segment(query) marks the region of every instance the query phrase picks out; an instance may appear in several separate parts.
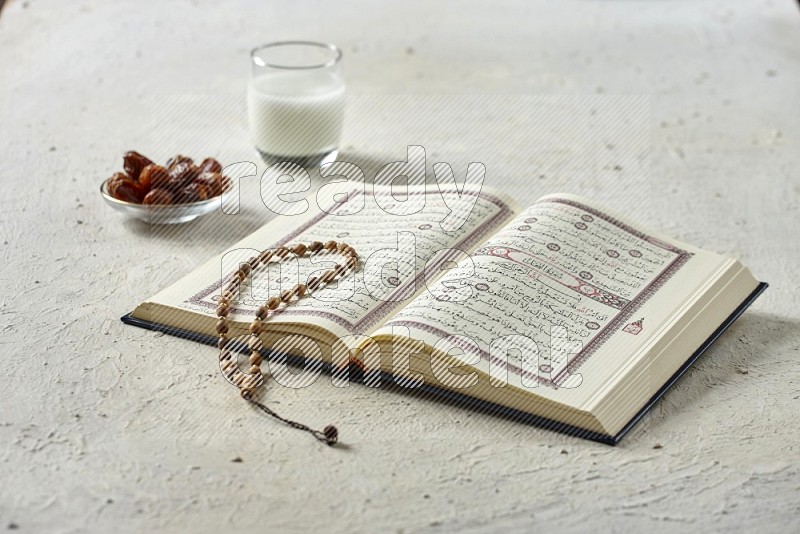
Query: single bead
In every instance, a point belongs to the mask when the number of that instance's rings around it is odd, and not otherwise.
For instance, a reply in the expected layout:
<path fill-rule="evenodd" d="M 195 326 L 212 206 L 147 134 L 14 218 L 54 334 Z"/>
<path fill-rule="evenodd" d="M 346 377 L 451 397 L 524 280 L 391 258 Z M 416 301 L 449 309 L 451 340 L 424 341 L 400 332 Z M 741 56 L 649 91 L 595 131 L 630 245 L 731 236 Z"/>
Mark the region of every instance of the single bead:
<path fill-rule="evenodd" d="M 252 365 L 259 366 L 263 363 L 263 358 L 260 352 L 259 352 L 253 351 L 255 352 L 252 352 L 249 358 L 249 363 Z"/>
<path fill-rule="evenodd" d="M 264 264 L 267 264 L 271 259 L 273 255 L 273 252 L 268 250 L 269 251 L 264 251 L 259 257 L 260 262 Z"/>
<path fill-rule="evenodd" d="M 310 252 L 315 253 L 320 251 L 324 247 L 323 243 L 322 243 L 318 241 L 314 241 L 309 244 L 308 249 Z"/>
<path fill-rule="evenodd" d="M 346 265 L 340 264 L 336 264 L 335 269 L 335 273 L 338 275 L 342 275 L 346 272 L 347 268 Z"/>
<path fill-rule="evenodd" d="M 244 374 L 240 373 L 233 378 L 233 381 L 235 385 L 240 386 L 245 379 L 246 378 Z"/>
<path fill-rule="evenodd" d="M 255 352 L 259 351 L 263 349 L 263 344 L 260 338 L 254 335 L 248 339 L 248 345 L 251 351 Z"/>
<path fill-rule="evenodd" d="M 226 290 L 222 292 L 221 301 L 221 302 L 224 301 L 230 303 L 235 295 L 232 291 Z"/>
<path fill-rule="evenodd" d="M 260 387 L 264 384 L 264 377 L 260 372 L 255 374 L 247 375 L 241 386 L 242 387 L 254 390 Z"/>
<path fill-rule="evenodd" d="M 343 251 L 349 247 L 350 246 L 346 243 L 339 243 L 337 247 L 337 251 L 340 252 L 345 252 Z"/>
<path fill-rule="evenodd" d="M 256 312 L 256 317 L 263 320 L 268 314 L 268 310 L 267 306 L 263 305 L 261 306 L 260 306 Z"/>
<path fill-rule="evenodd" d="M 337 443 L 338 439 L 338 431 L 336 427 L 332 425 L 328 425 L 323 429 L 323 433 L 327 445 L 332 446 Z"/>
<path fill-rule="evenodd" d="M 331 241 L 326 242 L 324 246 L 325 249 L 332 252 L 332 251 L 336 250 L 337 246 L 337 242 L 333 240 L 329 240 Z"/>
<path fill-rule="evenodd" d="M 301 298 L 306 294 L 307 290 L 307 286 L 304 284 L 298 284 L 293 288 L 292 292 L 298 296 L 298 298 Z"/>
<path fill-rule="evenodd" d="M 248 263 L 241 263 L 240 266 L 239 271 L 243 272 L 245 276 L 245 277 L 249 275 L 250 274 L 252 270 L 252 266 Z"/>
<path fill-rule="evenodd" d="M 275 253 L 279 258 L 283 258 L 287 256 L 289 252 L 287 248 L 283 246 L 278 246 L 275 252 Z"/>
<path fill-rule="evenodd" d="M 252 389 L 248 388 L 243 388 L 240 393 L 242 397 L 246 400 L 248 400 L 252 399 L 254 395 L 254 391 Z"/>
<path fill-rule="evenodd" d="M 239 281 L 234 281 L 232 280 L 227 284 L 225 288 L 226 292 L 229 292 L 233 294 L 239 289 Z"/>
<path fill-rule="evenodd" d="M 357 261 L 356 257 L 351 257 L 346 261 L 346 266 L 350 269 L 355 269 L 357 265 L 358 261 Z"/>
<path fill-rule="evenodd" d="M 307 286 L 309 290 L 314 290 L 318 288 L 321 282 L 319 278 L 317 277 L 310 277 L 307 281 Z"/>
<path fill-rule="evenodd" d="M 226 360 L 230 360 L 231 354 L 232 353 L 228 350 L 223 350 L 220 352 L 219 359 L 221 361 Z"/>
<path fill-rule="evenodd" d="M 327 284 L 333 281 L 336 277 L 336 272 L 332 270 L 330 270 L 325 273 L 322 277 L 322 282 L 326 284 Z"/>
<path fill-rule="evenodd" d="M 256 374 L 261 372 L 260 366 L 254 365 L 253 366 L 252 365 L 248 371 L 248 374 Z"/>
<path fill-rule="evenodd" d="M 227 317 L 229 313 L 229 308 L 230 307 L 221 305 L 216 308 L 216 315 L 219 317 Z"/>
<path fill-rule="evenodd" d="M 228 326 L 227 322 L 225 318 L 219 318 L 216 324 L 216 329 L 217 333 L 221 334 L 229 332 L 228 331 Z"/>
<path fill-rule="evenodd" d="M 249 259 L 247 264 L 250 268 L 250 270 L 257 268 L 260 261 L 260 260 L 259 256 L 254 256 L 250 258 Z"/>
<path fill-rule="evenodd" d="M 299 244 L 295 244 L 292 248 L 292 252 L 298 256 L 303 256 L 305 253 L 307 249 L 306 245 L 302 243 L 297 243 Z"/>
<path fill-rule="evenodd" d="M 256 318 L 251 323 L 249 327 L 249 330 L 251 334 L 257 335 L 261 333 L 263 326 L 262 322 L 260 319 Z"/>
<path fill-rule="evenodd" d="M 223 334 L 219 337 L 217 344 L 217 346 L 220 350 L 226 347 L 229 341 L 227 337 Z"/>
<path fill-rule="evenodd" d="M 287 303 L 291 300 L 294 295 L 294 294 L 291 290 L 287 290 L 283 292 L 282 292 L 280 296 L 281 301 L 285 303 Z"/>
<path fill-rule="evenodd" d="M 275 310 L 280 305 L 281 301 L 281 299 L 277 297 L 272 297 L 267 301 L 266 306 L 267 306 L 269 310 Z"/>

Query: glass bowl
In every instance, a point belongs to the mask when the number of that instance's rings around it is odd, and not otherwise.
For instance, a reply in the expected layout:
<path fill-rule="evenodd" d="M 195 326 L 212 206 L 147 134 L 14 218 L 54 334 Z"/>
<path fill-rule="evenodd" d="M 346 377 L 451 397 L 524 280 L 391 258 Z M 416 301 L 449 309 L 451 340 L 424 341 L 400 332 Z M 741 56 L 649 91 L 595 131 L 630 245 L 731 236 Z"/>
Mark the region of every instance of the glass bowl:
<path fill-rule="evenodd" d="M 190 203 L 163 205 L 154 204 L 148 205 L 122 201 L 111 196 L 108 190 L 107 180 L 103 180 L 100 187 L 100 191 L 106 203 L 116 210 L 129 217 L 133 217 L 151 224 L 176 224 L 185 223 L 216 210 L 220 209 L 231 189 L 221 195 L 206 200 Z"/>

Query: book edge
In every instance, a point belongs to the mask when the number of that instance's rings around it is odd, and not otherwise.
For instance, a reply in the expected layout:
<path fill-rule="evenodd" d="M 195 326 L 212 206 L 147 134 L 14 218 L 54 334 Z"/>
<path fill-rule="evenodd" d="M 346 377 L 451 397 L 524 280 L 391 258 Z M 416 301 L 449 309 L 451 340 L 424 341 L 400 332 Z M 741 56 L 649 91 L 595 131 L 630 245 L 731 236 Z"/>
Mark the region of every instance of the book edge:
<path fill-rule="evenodd" d="M 700 346 L 689 357 L 678 369 L 628 422 L 623 427 L 613 438 L 614 446 L 631 431 L 635 426 L 666 393 L 689 369 L 699 357 L 707 351 L 713 344 L 752 304 L 766 289 L 769 284 L 765 282 L 760 282 L 756 287 L 745 299 Z"/>
<path fill-rule="evenodd" d="M 620 442 L 667 392 L 709 348 L 752 304 L 768 286 L 766 282 L 761 282 L 748 296 L 699 347 L 645 404 L 617 434 L 612 436 L 591 431 L 527 413 L 514 409 L 428 384 L 422 384 L 412 390 L 395 384 L 392 374 L 381 372 L 381 383 L 389 385 L 387 389 L 414 395 L 422 393 L 435 395 L 448 402 L 457 403 L 459 407 L 464 407 L 498 416 L 567 435 L 614 446 Z M 167 326 L 137 318 L 128 313 L 120 318 L 123 323 L 210 345 L 216 345 L 216 337 Z M 303 358 L 288 355 L 289 361 L 301 365 Z M 334 370 L 328 363 L 323 368 L 328 374 Z"/>

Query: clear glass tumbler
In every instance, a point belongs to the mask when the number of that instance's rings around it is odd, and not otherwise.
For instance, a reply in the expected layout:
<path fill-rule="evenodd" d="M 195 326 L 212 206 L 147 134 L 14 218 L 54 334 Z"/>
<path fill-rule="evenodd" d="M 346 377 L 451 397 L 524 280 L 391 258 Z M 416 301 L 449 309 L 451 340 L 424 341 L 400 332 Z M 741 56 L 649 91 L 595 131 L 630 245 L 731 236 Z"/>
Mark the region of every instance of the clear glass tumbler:
<path fill-rule="evenodd" d="M 334 45 L 307 41 L 284 41 L 265 44 L 251 51 L 252 74 L 248 88 L 248 113 L 252 139 L 263 160 L 269 164 L 290 160 L 308 169 L 336 159 L 343 125 L 345 85 L 341 72 L 342 51 Z"/>

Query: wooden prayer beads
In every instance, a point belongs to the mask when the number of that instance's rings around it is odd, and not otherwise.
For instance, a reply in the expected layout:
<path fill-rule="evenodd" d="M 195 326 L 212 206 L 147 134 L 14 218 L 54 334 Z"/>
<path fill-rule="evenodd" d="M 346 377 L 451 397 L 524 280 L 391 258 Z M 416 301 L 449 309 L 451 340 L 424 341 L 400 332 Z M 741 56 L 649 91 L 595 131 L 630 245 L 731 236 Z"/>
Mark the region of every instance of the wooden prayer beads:
<path fill-rule="evenodd" d="M 272 250 L 268 250 L 250 258 L 247 263 L 242 263 L 223 285 L 223 291 L 216 312 L 218 318 L 215 327 L 218 338 L 220 369 L 229 382 L 241 389 L 241 397 L 268 414 L 296 428 L 308 431 L 318 439 L 333 446 L 338 440 L 338 430 L 330 424 L 321 431 L 314 430 L 300 423 L 283 418 L 266 406 L 255 400 L 255 390 L 264 384 L 264 378 L 260 367 L 263 362 L 262 351 L 264 347 L 261 335 L 265 329 L 264 323 L 283 306 L 287 306 L 336 280 L 344 277 L 357 268 L 358 256 L 354 248 L 347 244 L 331 240 L 325 243 L 315 241 L 308 244 L 299 243 L 289 246 L 279 246 Z M 250 351 L 249 362 L 250 366 L 247 373 L 242 373 L 238 367 L 237 358 L 229 348 L 229 329 L 228 318 L 234 298 L 240 291 L 242 283 L 258 268 L 273 263 L 279 263 L 292 254 L 297 257 L 310 256 L 324 252 L 331 254 L 338 254 L 344 258 L 344 262 L 318 276 L 309 278 L 306 284 L 297 284 L 290 290 L 283 291 L 280 295 L 269 298 L 266 303 L 258 308 L 250 325 L 247 345 Z"/>

